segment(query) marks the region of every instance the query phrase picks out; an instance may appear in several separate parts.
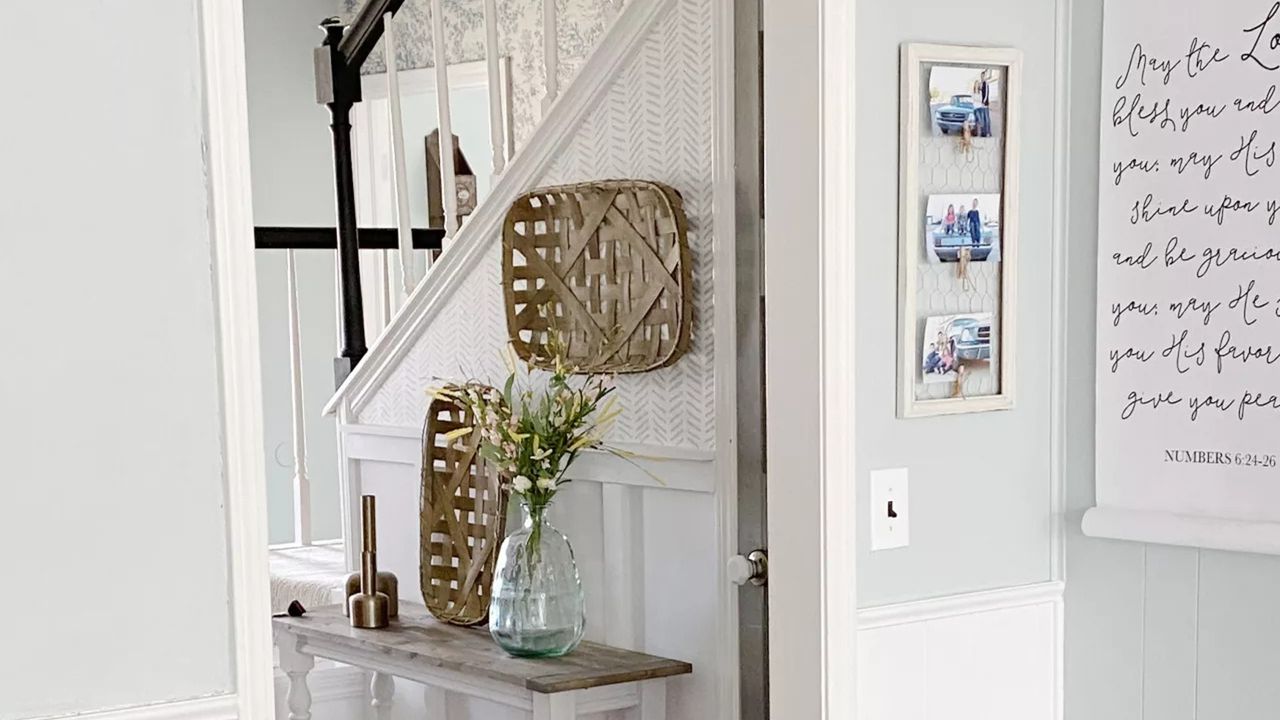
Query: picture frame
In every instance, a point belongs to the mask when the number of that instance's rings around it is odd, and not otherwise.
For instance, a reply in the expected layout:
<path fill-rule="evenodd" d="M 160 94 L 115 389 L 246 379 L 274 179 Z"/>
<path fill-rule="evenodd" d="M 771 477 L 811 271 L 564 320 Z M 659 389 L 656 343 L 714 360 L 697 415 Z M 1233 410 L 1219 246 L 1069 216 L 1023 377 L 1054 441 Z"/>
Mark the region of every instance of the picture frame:
<path fill-rule="evenodd" d="M 1018 229 L 1021 111 L 1022 51 L 1010 48 L 904 43 L 901 50 L 899 217 L 898 417 L 903 419 L 1012 409 L 1015 405 Z M 999 217 L 988 224 L 999 228 L 999 260 L 969 265 L 970 253 L 964 250 L 962 263 L 950 252 L 951 263 L 941 263 L 926 250 L 930 223 L 941 221 L 925 215 L 931 195 L 952 194 L 999 198 Z M 958 380 L 943 388 L 934 378 L 926 378 L 926 325 L 936 326 L 939 316 L 953 316 L 989 312 L 994 319 L 987 329 L 990 358 L 980 372 L 986 373 L 981 392 L 966 392 L 966 372 L 957 373 Z M 967 97 L 967 92 L 927 86 L 935 68 L 971 69 L 981 78 L 981 97 Z M 985 171 L 974 171 L 983 181 L 948 185 L 952 177 L 964 177 L 964 153 L 974 153 L 998 168 L 998 183 Z M 987 79 L 999 79 L 1001 113 L 993 122 L 987 96 Z M 984 227 L 975 214 L 974 249 L 978 248 Z M 957 106 L 971 115 L 966 128 L 953 112 Z M 946 224 L 948 241 L 954 243 L 953 222 Z M 922 277 L 929 279 L 931 292 L 922 292 Z M 930 165 L 962 166 L 960 171 Z M 990 207 L 983 206 L 984 219 L 990 217 Z M 966 279 L 965 272 L 976 273 L 976 280 Z M 938 73 L 954 80 L 958 73 Z M 951 157 L 940 148 L 955 148 Z M 926 172 L 931 182 L 921 184 Z M 978 188 L 984 181 L 992 186 Z"/>

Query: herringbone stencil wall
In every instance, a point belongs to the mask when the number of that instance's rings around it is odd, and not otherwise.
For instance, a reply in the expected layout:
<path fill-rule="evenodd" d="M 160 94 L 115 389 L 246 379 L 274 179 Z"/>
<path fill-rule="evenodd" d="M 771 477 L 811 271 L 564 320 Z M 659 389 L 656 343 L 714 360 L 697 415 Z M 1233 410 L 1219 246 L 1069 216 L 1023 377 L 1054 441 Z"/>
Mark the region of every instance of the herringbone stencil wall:
<path fill-rule="evenodd" d="M 691 350 L 670 369 L 618 377 L 619 399 L 625 409 L 613 435 L 618 441 L 710 450 L 715 446 L 712 242 L 713 234 L 712 189 L 713 105 L 711 0 L 678 0 L 645 39 L 640 52 L 623 71 L 603 102 L 589 113 L 567 150 L 539 182 L 540 186 L 607 178 L 641 178 L 665 182 L 682 193 L 689 220 L 694 279 L 695 313 Z M 500 244 L 496 234 L 481 264 L 421 336 L 403 362 L 358 414 L 361 423 L 420 426 L 427 403 L 426 389 L 444 379 L 496 379 L 505 374 L 499 353 L 506 340 L 500 280 Z"/>

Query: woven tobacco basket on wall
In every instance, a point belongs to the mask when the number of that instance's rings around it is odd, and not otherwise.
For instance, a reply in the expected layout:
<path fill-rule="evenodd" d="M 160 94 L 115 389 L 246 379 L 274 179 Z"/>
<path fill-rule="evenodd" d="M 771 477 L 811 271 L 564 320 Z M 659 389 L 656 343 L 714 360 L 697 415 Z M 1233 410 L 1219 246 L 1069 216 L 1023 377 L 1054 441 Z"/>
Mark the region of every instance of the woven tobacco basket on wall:
<path fill-rule="evenodd" d="M 452 430 L 473 426 L 471 412 L 448 400 L 437 398 L 430 404 L 424 428 L 422 476 L 420 500 L 420 574 L 422 591 L 427 608 L 437 619 L 457 625 L 476 625 L 486 622 L 494 570 L 505 533 L 507 501 L 497 469 L 479 456 L 480 430 L 451 440 L 444 437 Z"/>
<path fill-rule="evenodd" d="M 633 180 L 614 180 L 537 189 L 517 198 L 507 216 L 503 233 L 503 281 L 509 338 L 518 355 L 538 368 L 552 365 L 549 341 L 557 342 L 564 357 L 579 372 L 641 372 L 671 365 L 688 349 L 692 322 L 692 283 L 686 219 L 680 194 L 661 183 Z"/>

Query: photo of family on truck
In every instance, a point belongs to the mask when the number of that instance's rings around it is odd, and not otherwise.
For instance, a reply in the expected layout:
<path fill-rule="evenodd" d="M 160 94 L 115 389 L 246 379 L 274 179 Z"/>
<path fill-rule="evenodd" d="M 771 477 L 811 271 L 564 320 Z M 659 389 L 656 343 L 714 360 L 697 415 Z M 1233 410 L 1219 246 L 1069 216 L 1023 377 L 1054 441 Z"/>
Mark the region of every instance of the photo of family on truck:
<path fill-rule="evenodd" d="M 957 262 L 966 249 L 970 262 L 1000 261 L 1000 234 L 1001 196 L 997 194 L 947 194 L 930 196 L 927 201 L 925 223 L 926 253 L 932 262 Z"/>
<path fill-rule="evenodd" d="M 954 382 L 962 365 L 968 373 L 989 368 L 992 355 L 992 335 L 993 313 L 983 313 L 927 317 L 922 350 L 922 370 L 924 383 Z"/>
<path fill-rule="evenodd" d="M 1003 125 L 1003 108 L 1001 68 L 937 66 L 930 71 L 929 92 L 931 131 L 933 135 L 964 135 L 967 128 L 969 138 L 1000 138 Z"/>

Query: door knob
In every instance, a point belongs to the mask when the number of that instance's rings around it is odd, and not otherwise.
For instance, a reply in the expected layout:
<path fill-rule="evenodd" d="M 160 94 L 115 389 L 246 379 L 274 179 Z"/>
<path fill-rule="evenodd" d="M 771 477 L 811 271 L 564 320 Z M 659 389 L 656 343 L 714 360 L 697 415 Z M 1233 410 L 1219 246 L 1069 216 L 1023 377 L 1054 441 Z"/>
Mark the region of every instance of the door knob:
<path fill-rule="evenodd" d="M 746 556 L 736 555 L 730 558 L 727 565 L 729 580 L 740 587 L 749 583 L 755 586 L 762 586 L 767 582 L 768 572 L 768 560 L 767 553 L 763 550 L 758 549 L 753 551 Z"/>

